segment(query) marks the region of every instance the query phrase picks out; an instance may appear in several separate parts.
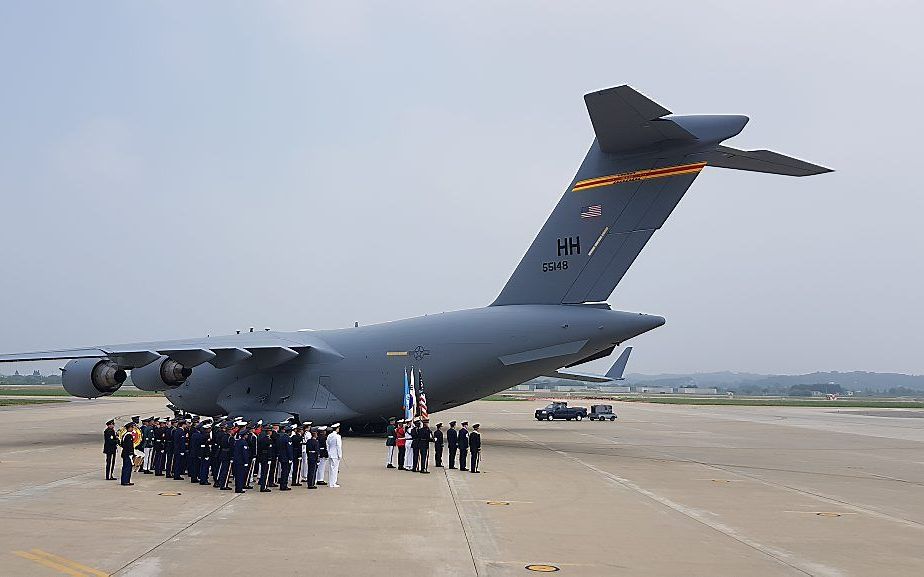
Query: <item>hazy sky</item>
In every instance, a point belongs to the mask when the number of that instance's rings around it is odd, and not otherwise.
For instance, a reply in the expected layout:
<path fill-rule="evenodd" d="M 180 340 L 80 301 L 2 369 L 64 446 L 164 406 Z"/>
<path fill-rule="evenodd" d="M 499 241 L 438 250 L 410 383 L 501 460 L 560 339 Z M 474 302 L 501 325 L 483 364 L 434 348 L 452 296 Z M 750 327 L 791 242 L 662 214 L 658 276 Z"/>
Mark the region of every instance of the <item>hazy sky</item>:
<path fill-rule="evenodd" d="M 834 168 L 838 172 L 805 179 L 706 169 L 609 299 L 614 308 L 664 315 L 668 324 L 637 339 L 630 372 L 729 370 L 790 373 L 832 369 L 924 373 L 921 163 L 924 11 L 919 2 L 607 2 L 0 2 L 0 350 L 6 352 L 229 333 L 240 327 L 331 328 L 485 305 L 494 299 L 574 174 L 593 136 L 581 95 L 626 82 L 677 113 L 745 113 L 752 120 L 730 144 L 741 148 L 769 148 Z"/>

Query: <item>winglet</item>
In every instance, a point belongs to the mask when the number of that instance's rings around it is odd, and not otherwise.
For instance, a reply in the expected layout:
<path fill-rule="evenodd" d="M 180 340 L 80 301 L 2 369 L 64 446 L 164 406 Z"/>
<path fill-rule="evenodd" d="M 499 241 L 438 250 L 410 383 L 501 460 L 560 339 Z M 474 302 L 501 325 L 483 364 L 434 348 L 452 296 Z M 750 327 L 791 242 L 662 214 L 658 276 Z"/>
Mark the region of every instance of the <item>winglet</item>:
<path fill-rule="evenodd" d="M 632 347 L 627 347 L 617 359 L 605 375 L 610 379 L 615 381 L 618 380 L 624 380 L 623 376 Z"/>

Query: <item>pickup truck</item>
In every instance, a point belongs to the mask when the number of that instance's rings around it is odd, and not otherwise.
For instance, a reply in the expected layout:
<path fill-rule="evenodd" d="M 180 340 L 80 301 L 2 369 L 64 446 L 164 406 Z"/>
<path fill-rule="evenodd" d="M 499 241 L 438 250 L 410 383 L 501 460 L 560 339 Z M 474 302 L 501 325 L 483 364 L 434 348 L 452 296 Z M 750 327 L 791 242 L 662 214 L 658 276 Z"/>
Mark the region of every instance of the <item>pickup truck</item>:
<path fill-rule="evenodd" d="M 588 417 L 591 421 L 597 420 L 602 421 L 616 421 L 617 416 L 612 409 L 612 405 L 591 405 L 591 411 Z"/>
<path fill-rule="evenodd" d="M 535 418 L 538 420 L 570 420 L 574 419 L 579 421 L 583 419 L 587 416 L 587 409 L 584 407 L 568 407 L 567 402 L 554 402 L 542 409 L 535 410 Z"/>

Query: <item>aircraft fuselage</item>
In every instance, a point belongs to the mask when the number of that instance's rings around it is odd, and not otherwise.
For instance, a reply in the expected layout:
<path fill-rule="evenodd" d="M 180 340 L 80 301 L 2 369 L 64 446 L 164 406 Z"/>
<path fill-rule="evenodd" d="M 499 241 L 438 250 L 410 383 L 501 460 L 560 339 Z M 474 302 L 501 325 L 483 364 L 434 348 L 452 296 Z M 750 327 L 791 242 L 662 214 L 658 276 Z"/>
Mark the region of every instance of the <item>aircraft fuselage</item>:
<path fill-rule="evenodd" d="M 402 415 L 405 370 L 413 367 L 422 370 L 430 413 L 450 408 L 484 397 L 585 358 L 663 324 L 663 317 L 610 310 L 604 305 L 512 305 L 449 312 L 355 328 L 276 334 L 312 346 L 311 353 L 275 368 L 261 369 L 254 363 L 243 363 L 219 370 L 207 363 L 197 367 L 183 385 L 165 393 L 169 400 L 179 408 L 202 415 L 244 415 L 251 419 L 280 420 L 292 415 L 321 424 L 336 421 L 374 423 L 388 417 Z"/>

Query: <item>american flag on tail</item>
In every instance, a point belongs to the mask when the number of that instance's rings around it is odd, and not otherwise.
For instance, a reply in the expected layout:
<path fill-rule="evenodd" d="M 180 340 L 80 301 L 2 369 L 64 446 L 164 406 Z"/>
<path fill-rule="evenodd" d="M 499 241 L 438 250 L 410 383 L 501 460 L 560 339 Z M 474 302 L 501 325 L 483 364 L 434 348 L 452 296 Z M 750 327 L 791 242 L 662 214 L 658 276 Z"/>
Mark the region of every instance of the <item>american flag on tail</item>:
<path fill-rule="evenodd" d="M 421 370 L 418 370 L 418 383 L 419 387 L 418 400 L 418 412 L 421 419 L 428 419 L 428 411 L 423 378 Z"/>

